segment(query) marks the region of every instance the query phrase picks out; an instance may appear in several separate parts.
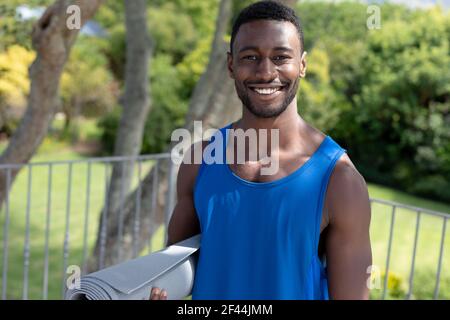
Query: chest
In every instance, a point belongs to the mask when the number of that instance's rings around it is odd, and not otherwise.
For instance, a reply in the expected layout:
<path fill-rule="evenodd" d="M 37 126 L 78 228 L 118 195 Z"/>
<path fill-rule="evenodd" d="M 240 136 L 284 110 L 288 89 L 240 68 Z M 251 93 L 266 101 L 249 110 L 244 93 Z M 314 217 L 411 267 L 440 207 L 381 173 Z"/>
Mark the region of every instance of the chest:
<path fill-rule="evenodd" d="M 246 161 L 245 163 L 241 163 L 236 159 L 230 163 L 228 165 L 231 171 L 236 175 L 242 179 L 253 182 L 269 182 L 278 180 L 288 176 L 299 170 L 308 163 L 311 157 L 304 156 L 297 154 L 284 155 L 280 154 L 260 161 Z"/>
<path fill-rule="evenodd" d="M 304 166 L 308 164 L 310 157 L 303 157 L 296 155 L 298 156 L 280 157 L 278 168 L 274 174 L 270 175 L 264 175 L 261 169 L 266 166 L 260 162 L 251 162 L 249 161 L 243 164 L 229 164 L 229 167 L 232 172 L 243 180 L 260 183 L 275 181 L 286 177 L 294 173 L 299 170 Z M 323 204 L 320 232 L 322 232 L 328 225 L 329 221 L 327 203 L 325 193 L 324 206 Z"/>

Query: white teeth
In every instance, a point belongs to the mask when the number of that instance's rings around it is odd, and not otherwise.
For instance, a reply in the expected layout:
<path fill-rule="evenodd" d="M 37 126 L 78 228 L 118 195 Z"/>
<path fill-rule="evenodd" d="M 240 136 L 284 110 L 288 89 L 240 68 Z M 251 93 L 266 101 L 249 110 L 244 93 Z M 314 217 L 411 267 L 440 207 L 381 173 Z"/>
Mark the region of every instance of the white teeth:
<path fill-rule="evenodd" d="M 254 88 L 254 92 L 255 91 L 259 94 L 265 95 L 269 95 L 274 93 L 280 89 L 281 88 Z"/>

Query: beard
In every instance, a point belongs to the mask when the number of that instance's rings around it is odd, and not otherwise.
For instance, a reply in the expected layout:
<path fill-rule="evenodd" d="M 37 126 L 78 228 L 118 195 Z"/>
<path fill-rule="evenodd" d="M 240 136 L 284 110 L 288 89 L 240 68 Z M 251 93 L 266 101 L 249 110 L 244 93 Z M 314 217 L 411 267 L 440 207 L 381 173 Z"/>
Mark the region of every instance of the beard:
<path fill-rule="evenodd" d="M 248 94 L 248 88 L 244 83 L 244 86 L 240 86 L 235 81 L 235 86 L 237 94 L 244 106 L 248 110 L 255 116 L 259 118 L 274 118 L 278 116 L 284 112 L 295 97 L 297 93 L 299 85 L 300 78 L 297 78 L 292 85 L 290 84 L 285 86 L 282 90 L 286 90 L 286 93 L 282 103 L 274 107 L 269 107 L 262 105 L 257 105 L 253 104 Z"/>

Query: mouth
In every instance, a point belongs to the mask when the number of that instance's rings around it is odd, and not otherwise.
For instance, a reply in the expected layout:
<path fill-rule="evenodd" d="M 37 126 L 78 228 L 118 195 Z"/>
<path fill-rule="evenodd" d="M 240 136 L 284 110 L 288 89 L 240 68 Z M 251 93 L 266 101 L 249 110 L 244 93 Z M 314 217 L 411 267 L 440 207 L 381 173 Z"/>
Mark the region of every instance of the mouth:
<path fill-rule="evenodd" d="M 249 89 L 253 92 L 254 92 L 260 96 L 267 97 L 273 97 L 279 94 L 286 86 L 281 86 L 283 85 L 277 86 L 258 86 L 254 85 L 256 86 L 248 86 Z"/>

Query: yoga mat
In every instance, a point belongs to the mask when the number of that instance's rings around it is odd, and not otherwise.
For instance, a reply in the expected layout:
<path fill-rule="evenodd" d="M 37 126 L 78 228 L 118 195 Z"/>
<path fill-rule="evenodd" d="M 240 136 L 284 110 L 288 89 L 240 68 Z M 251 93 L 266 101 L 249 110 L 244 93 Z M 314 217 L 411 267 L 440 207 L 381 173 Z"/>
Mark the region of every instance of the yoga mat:
<path fill-rule="evenodd" d="M 199 249 L 200 243 L 200 235 L 195 236 L 174 244 L 162 250 L 97 271 L 80 278 L 80 283 L 79 288 L 71 289 L 66 290 L 65 300 L 148 300 L 150 295 L 151 287 L 157 287 L 166 290 L 168 294 L 167 300 L 178 300 L 183 299 L 191 294 L 195 273 L 196 259 L 194 253 Z"/>

